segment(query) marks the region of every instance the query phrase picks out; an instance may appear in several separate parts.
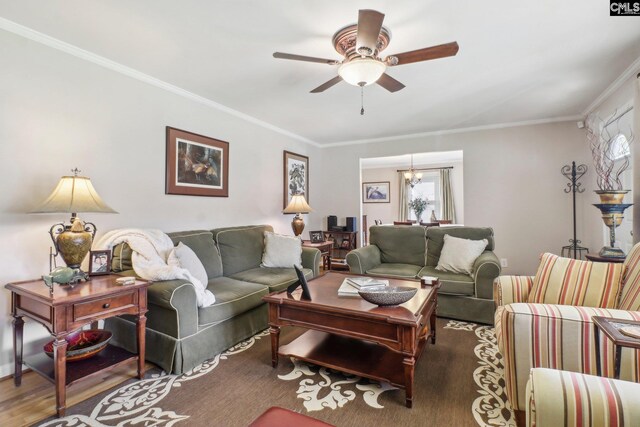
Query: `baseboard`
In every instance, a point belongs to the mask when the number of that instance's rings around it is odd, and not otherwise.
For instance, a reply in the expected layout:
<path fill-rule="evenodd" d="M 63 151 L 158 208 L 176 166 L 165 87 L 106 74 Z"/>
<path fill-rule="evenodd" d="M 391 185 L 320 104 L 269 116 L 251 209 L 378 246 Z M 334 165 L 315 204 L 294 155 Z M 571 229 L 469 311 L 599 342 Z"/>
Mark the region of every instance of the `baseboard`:
<path fill-rule="evenodd" d="M 0 365 L 0 381 L 3 381 L 11 379 L 14 377 L 13 367 L 13 363 L 10 364 Z M 23 367 L 23 374 L 24 374 L 31 371 L 31 369 L 26 367 Z"/>

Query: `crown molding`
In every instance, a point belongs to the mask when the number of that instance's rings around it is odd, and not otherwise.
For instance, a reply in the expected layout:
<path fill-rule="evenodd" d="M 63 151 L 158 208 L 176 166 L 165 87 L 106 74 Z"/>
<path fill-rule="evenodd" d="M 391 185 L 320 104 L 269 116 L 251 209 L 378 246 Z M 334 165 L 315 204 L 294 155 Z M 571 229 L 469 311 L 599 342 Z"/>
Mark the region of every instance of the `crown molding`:
<path fill-rule="evenodd" d="M 525 121 L 494 124 L 471 127 L 450 129 L 409 134 L 385 137 L 346 141 L 331 143 L 322 145 L 322 148 L 338 147 L 342 146 L 382 142 L 396 141 L 402 139 L 412 139 L 433 136 L 453 134 L 498 129 L 554 123 L 582 120 L 583 116 L 579 115 L 573 115 L 554 118 L 549 118 Z"/>
<path fill-rule="evenodd" d="M 583 112 L 582 115 L 584 118 L 595 110 L 614 92 L 629 78 L 640 70 L 640 57 L 638 57 L 630 66 L 626 68 L 624 72 L 609 85 Z M 637 74 L 640 76 L 640 73 Z"/>
<path fill-rule="evenodd" d="M 315 147 L 321 147 L 321 145 L 309 139 L 266 122 L 189 91 L 104 57 L 78 47 L 4 18 L 0 17 L 0 28 L 6 31 L 58 50 L 108 69 L 183 97 L 234 116 L 251 123 L 291 138 L 311 145 Z"/>

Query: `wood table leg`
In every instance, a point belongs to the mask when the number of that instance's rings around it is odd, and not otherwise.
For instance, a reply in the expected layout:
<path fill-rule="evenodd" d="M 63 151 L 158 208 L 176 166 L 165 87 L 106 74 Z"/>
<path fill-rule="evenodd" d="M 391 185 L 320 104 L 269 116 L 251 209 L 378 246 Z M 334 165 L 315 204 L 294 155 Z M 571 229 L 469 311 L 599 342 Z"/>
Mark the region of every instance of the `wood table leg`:
<path fill-rule="evenodd" d="M 56 397 L 56 408 L 58 417 L 64 417 L 66 408 L 66 358 L 67 346 L 68 344 L 64 336 L 56 336 L 53 344 L 54 354 L 55 379 Z"/>
<path fill-rule="evenodd" d="M 404 369 L 405 377 L 405 386 L 406 408 L 412 408 L 413 390 L 414 375 L 415 363 L 415 357 L 405 357 L 403 360 Z"/>
<path fill-rule="evenodd" d="M 279 342 L 280 328 L 277 326 L 270 326 L 269 330 L 271 339 L 272 355 L 272 367 L 275 368 L 278 366 L 278 356 Z"/>
<path fill-rule="evenodd" d="M 430 317 L 431 341 L 433 345 L 436 343 L 436 309 L 434 309 Z"/>
<path fill-rule="evenodd" d="M 15 386 L 20 386 L 22 377 L 23 348 L 23 329 L 24 321 L 22 316 L 14 315 L 13 324 L 13 334 L 14 356 L 14 382 Z"/>
<path fill-rule="evenodd" d="M 599 328 L 598 326 L 594 324 L 594 342 L 595 348 L 596 368 L 596 372 L 597 376 L 602 376 L 601 359 L 600 349 Z"/>
<path fill-rule="evenodd" d="M 621 361 L 621 354 L 622 346 L 618 345 L 615 345 L 615 350 L 614 371 L 614 378 L 616 379 L 620 379 Z"/>
<path fill-rule="evenodd" d="M 137 318 L 136 324 L 137 336 L 138 358 L 138 378 L 143 380 L 145 371 L 145 359 L 146 339 L 145 335 L 146 317 L 144 314 L 140 314 Z"/>

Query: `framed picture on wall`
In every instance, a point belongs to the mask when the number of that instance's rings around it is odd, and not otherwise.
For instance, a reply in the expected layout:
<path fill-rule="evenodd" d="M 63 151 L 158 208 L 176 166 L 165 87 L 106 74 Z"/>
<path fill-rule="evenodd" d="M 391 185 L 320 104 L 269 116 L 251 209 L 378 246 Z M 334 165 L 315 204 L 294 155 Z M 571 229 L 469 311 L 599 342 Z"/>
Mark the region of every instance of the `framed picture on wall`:
<path fill-rule="evenodd" d="M 390 182 L 364 182 L 362 191 L 363 197 L 363 203 L 390 203 Z"/>
<path fill-rule="evenodd" d="M 284 186 L 283 209 L 287 207 L 293 195 L 302 194 L 309 204 L 309 158 L 305 156 L 294 153 L 288 151 L 284 151 L 284 159 L 283 163 L 284 169 L 283 173 L 284 177 Z"/>
<path fill-rule="evenodd" d="M 223 197 L 228 197 L 229 155 L 229 146 L 228 142 L 223 141 L 171 127 L 166 127 L 166 183 L 165 194 Z"/>

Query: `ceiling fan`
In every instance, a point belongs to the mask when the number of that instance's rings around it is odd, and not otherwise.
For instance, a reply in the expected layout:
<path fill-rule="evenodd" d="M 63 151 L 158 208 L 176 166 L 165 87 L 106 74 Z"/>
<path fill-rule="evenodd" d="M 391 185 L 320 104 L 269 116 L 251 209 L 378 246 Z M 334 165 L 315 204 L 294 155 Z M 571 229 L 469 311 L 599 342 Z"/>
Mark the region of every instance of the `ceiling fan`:
<path fill-rule="evenodd" d="M 359 11 L 358 23 L 346 26 L 339 30 L 333 35 L 332 42 L 334 47 L 338 53 L 344 56 L 343 60 L 327 59 L 277 52 L 272 55 L 276 58 L 321 63 L 329 65 L 339 65 L 337 76 L 310 91 L 312 93 L 320 93 L 333 86 L 343 80 L 350 84 L 362 87 L 376 83 L 392 93 L 402 89 L 406 86 L 385 73 L 387 67 L 402 65 L 452 56 L 456 55 L 459 49 L 457 42 L 453 42 L 388 56 L 382 60 L 379 55 L 389 44 L 391 37 L 390 31 L 382 25 L 385 15 L 377 11 L 366 9 Z"/>

